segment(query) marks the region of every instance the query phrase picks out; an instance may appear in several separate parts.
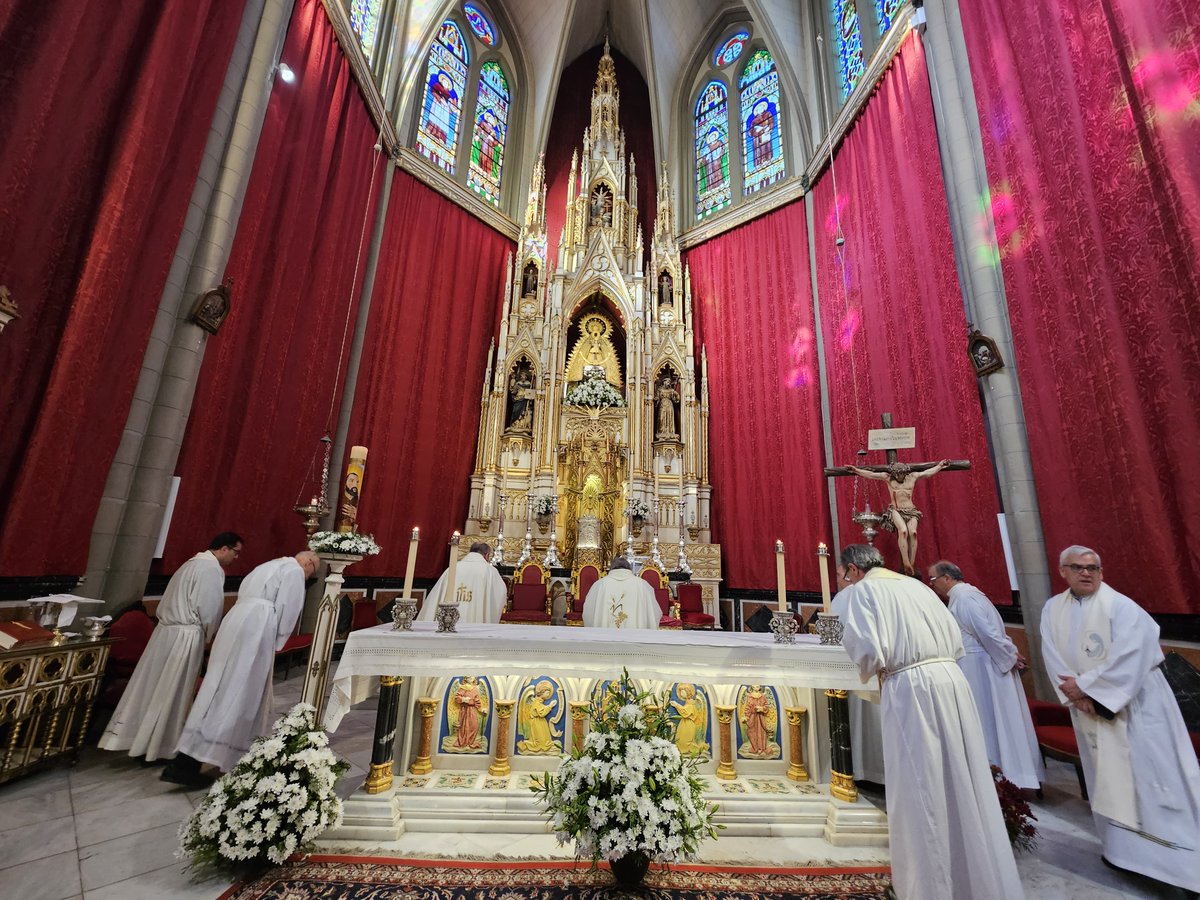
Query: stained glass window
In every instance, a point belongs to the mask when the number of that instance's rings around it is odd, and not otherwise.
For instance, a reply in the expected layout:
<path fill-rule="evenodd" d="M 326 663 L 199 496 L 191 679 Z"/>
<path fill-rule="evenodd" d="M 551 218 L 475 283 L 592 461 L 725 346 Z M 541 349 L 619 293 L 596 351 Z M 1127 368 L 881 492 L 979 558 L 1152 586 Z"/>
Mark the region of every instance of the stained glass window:
<path fill-rule="evenodd" d="M 457 25 L 448 19 L 442 26 L 429 54 L 426 78 L 426 88 L 418 130 L 416 149 L 434 164 L 451 175 L 455 170 L 455 159 L 469 59 L 463 36 Z"/>
<path fill-rule="evenodd" d="M 843 97 L 847 96 L 855 87 L 865 68 L 860 22 L 854 0 L 833 0 L 833 23 L 837 35 L 838 65 Z"/>
<path fill-rule="evenodd" d="M 496 42 L 495 32 L 490 22 L 480 9 L 470 3 L 464 3 L 463 10 L 469 26 L 475 35 L 487 46 L 495 46 Z"/>
<path fill-rule="evenodd" d="M 507 80 L 499 64 L 495 62 L 487 62 L 481 67 L 467 185 L 491 203 L 498 205 L 510 99 Z"/>
<path fill-rule="evenodd" d="M 695 112 L 696 211 L 697 219 L 701 219 L 731 204 L 731 187 L 729 171 L 728 110 L 726 87 L 718 81 L 711 81 L 704 89 L 697 102 Z"/>
<path fill-rule="evenodd" d="M 738 31 L 726 41 L 715 51 L 713 59 L 714 65 L 721 67 L 727 66 L 737 60 L 750 36 L 747 31 Z"/>
<path fill-rule="evenodd" d="M 778 72 L 771 56 L 764 48 L 753 54 L 746 65 L 739 83 L 744 162 L 744 193 L 749 194 L 781 179 L 784 173 L 784 157 L 782 148 L 779 106 L 780 102 Z"/>
<path fill-rule="evenodd" d="M 349 11 L 350 20 L 353 29 L 358 36 L 364 55 L 370 59 L 376 43 L 379 20 L 379 16 L 383 0 L 351 0 Z"/>
<path fill-rule="evenodd" d="M 893 24 L 905 0 L 875 0 L 876 12 L 880 35 L 885 34 Z"/>

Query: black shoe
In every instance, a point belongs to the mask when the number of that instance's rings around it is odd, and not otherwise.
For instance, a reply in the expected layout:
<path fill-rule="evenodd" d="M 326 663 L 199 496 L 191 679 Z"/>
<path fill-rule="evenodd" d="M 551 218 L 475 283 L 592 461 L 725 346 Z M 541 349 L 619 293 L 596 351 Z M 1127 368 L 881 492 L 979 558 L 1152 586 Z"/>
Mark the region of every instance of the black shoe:
<path fill-rule="evenodd" d="M 215 781 L 214 777 L 202 773 L 200 761 L 181 753 L 165 767 L 160 777 L 161 780 L 194 788 L 201 788 L 208 787 Z"/>

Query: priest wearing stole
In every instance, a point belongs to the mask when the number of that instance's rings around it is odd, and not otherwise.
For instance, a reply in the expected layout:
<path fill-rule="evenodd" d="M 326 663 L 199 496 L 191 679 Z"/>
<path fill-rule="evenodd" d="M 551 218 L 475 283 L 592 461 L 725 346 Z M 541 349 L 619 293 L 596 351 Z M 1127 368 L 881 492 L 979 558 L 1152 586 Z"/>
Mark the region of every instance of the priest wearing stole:
<path fill-rule="evenodd" d="M 1160 668 L 1164 658 L 1159 642 L 1159 626 L 1136 602 L 1104 584 L 1099 554 L 1076 544 L 1061 552 L 1059 570 L 1069 589 L 1049 600 L 1042 615 L 1041 632 L 1046 669 L 1061 701 L 1069 704 L 1097 831 L 1108 863 L 1193 892 L 1200 891 L 1200 769 L 1176 700 Z"/>
<path fill-rule="evenodd" d="M 498 624 L 504 610 L 507 588 L 503 578 L 490 563 L 491 547 L 486 541 L 471 544 L 470 551 L 455 565 L 456 597 L 445 597 L 449 570 L 444 572 L 425 598 L 416 620 L 426 622 L 434 622 L 438 602 L 452 602 L 461 597 L 459 604 L 459 624 Z"/>
<path fill-rule="evenodd" d="M 948 600 L 948 609 L 960 626 L 965 652 L 959 663 L 972 689 L 983 728 L 989 761 L 1001 769 L 1007 779 L 1020 788 L 1038 790 L 1045 773 L 1026 697 L 1019 673 L 1024 663 L 1015 645 L 1007 635 L 998 611 L 982 591 L 965 582 L 961 568 L 943 559 L 928 569 L 929 584 L 938 595 Z"/>
<path fill-rule="evenodd" d="M 645 581 L 634 574 L 630 562 L 623 556 L 617 556 L 613 560 L 608 574 L 596 582 L 589 591 L 584 605 L 583 622 L 588 627 L 657 629 L 662 615 L 652 587 Z"/>
<path fill-rule="evenodd" d="M 979 718 L 969 686 L 956 661 L 964 654 L 959 626 L 935 594 L 920 582 L 885 569 L 880 551 L 868 545 L 850 545 L 841 550 L 842 580 L 852 585 L 842 643 L 864 680 L 879 675 L 885 761 L 890 778 L 886 795 L 894 889 L 900 900 L 1015 900 L 1024 896 L 995 790 Z"/>
<path fill-rule="evenodd" d="M 239 555 L 243 542 L 234 532 L 221 532 L 210 542 L 209 549 L 199 553 L 180 567 L 171 578 L 156 611 L 158 621 L 129 682 L 99 742 L 100 749 L 128 752 L 130 756 L 144 756 L 147 762 L 175 757 L 175 749 L 194 696 L 206 645 L 216 631 L 224 606 L 224 571 Z"/>

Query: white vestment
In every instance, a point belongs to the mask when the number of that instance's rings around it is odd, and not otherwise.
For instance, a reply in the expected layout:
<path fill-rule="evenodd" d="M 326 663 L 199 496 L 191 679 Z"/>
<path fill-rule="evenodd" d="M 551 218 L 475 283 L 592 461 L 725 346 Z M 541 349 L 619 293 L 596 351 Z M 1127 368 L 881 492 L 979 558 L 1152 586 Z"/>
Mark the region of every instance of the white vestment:
<path fill-rule="evenodd" d="M 1163 663 L 1158 624 L 1132 600 L 1102 583 L 1094 595 L 1075 599 L 1069 591 L 1049 599 L 1043 613 L 1041 631 L 1047 672 L 1058 691 L 1059 676 L 1072 676 L 1085 694 L 1117 715 L 1110 721 L 1070 709 L 1094 817 L 1105 857 L 1114 865 L 1193 891 L 1200 891 L 1200 768 L 1174 696 L 1159 666 Z"/>
<path fill-rule="evenodd" d="M 891 776 L 886 796 L 894 888 L 900 900 L 1012 900 L 1024 896 L 1004 824 L 974 701 L 956 660 L 964 654 L 959 627 L 937 596 L 920 581 L 877 567 L 855 585 L 848 606 L 843 643 L 864 681 L 879 672 L 886 767 Z"/>
<path fill-rule="evenodd" d="M 196 680 L 202 664 L 205 644 L 215 631 L 223 609 L 224 571 L 212 551 L 203 551 L 181 566 L 172 577 L 157 608 L 157 624 L 112 717 L 99 742 L 100 748 L 113 751 L 128 750 L 130 756 L 144 756 L 149 761 L 161 758 L 172 758 L 195 692 Z"/>
<path fill-rule="evenodd" d="M 465 594 L 459 605 L 459 623 L 480 624 L 498 624 L 504 610 L 507 588 L 502 577 L 481 553 L 469 553 L 456 564 L 456 596 L 464 586 L 469 593 L 469 599 Z M 434 622 L 437 605 L 445 594 L 449 572 L 448 568 L 425 597 L 417 621 Z"/>
<path fill-rule="evenodd" d="M 178 751 L 228 772 L 247 751 L 254 739 L 265 734 L 272 721 L 272 699 L 271 684 L 275 654 L 290 637 L 303 608 L 305 592 L 303 567 L 292 557 L 283 557 L 257 566 L 243 580 L 236 603 L 221 624 L 210 654 L 208 669 L 179 741 Z"/>
<path fill-rule="evenodd" d="M 611 571 L 592 586 L 584 603 L 583 616 L 584 626 L 592 627 L 657 629 L 662 615 L 652 586 L 629 570 L 620 568 Z"/>
<path fill-rule="evenodd" d="M 886 784 L 880 704 L 867 699 L 854 692 L 848 699 L 852 749 L 853 776 L 855 780 L 863 780 L 882 785 Z M 838 616 L 842 622 L 846 622 L 847 610 L 854 589 L 848 586 L 837 593 L 831 601 L 831 613 Z"/>
<path fill-rule="evenodd" d="M 1019 787 L 1037 790 L 1044 777 L 1044 768 L 1025 693 L 1016 666 L 1019 651 L 1007 635 L 1000 615 L 986 595 L 972 585 L 960 582 L 950 588 L 948 608 L 960 626 L 965 653 L 959 662 L 974 695 L 984 734 L 989 761 L 1000 768 L 1007 779 Z"/>

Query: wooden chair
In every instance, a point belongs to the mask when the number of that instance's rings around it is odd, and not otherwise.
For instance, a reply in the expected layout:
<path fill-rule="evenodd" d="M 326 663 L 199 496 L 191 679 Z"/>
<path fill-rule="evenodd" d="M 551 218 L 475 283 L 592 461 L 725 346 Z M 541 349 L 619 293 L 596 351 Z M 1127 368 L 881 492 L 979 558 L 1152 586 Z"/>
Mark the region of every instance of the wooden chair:
<path fill-rule="evenodd" d="M 568 597 L 568 608 L 565 618 L 566 624 L 572 626 L 583 626 L 583 610 L 587 595 L 591 588 L 600 577 L 598 566 L 591 564 L 587 564 L 574 571 L 572 579 L 572 590 Z"/>
<path fill-rule="evenodd" d="M 659 629 L 666 629 L 677 630 L 682 628 L 682 624 L 677 607 L 672 601 L 667 575 L 657 567 L 651 564 L 646 564 L 638 575 L 653 588 L 660 610 L 661 616 L 659 624 Z"/>
<path fill-rule="evenodd" d="M 549 625 L 552 617 L 552 600 L 548 590 L 550 572 L 535 560 L 528 560 L 520 569 L 515 572 L 512 587 L 505 610 L 501 617 L 501 623 L 516 623 Z"/>
<path fill-rule="evenodd" d="M 692 583 L 680 583 L 677 587 L 677 596 L 679 601 L 680 615 L 684 629 L 695 630 L 713 630 L 715 626 L 715 620 L 713 616 L 704 612 L 701 585 Z"/>

